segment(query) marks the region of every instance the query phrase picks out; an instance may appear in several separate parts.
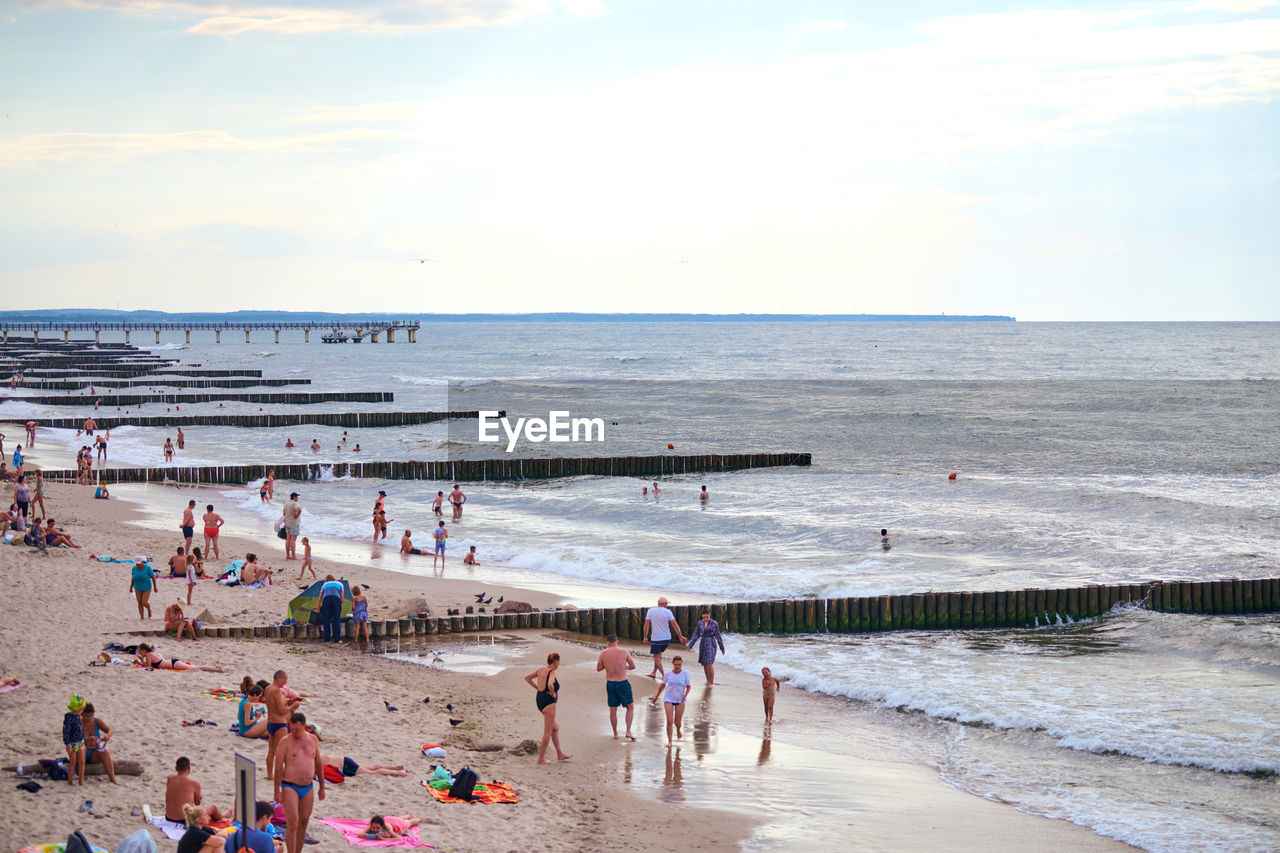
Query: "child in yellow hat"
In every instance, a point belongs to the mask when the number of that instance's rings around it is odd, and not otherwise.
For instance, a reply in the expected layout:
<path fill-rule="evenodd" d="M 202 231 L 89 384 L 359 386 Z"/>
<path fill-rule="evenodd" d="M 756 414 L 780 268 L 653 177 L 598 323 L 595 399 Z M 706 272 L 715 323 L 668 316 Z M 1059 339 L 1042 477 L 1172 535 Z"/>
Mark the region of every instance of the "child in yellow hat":
<path fill-rule="evenodd" d="M 84 785 L 86 754 L 81 717 L 81 713 L 87 702 L 77 694 L 72 694 L 67 706 L 69 710 L 64 716 L 63 729 L 63 737 L 68 759 L 68 784 L 72 785 L 78 772 L 80 786 Z"/>

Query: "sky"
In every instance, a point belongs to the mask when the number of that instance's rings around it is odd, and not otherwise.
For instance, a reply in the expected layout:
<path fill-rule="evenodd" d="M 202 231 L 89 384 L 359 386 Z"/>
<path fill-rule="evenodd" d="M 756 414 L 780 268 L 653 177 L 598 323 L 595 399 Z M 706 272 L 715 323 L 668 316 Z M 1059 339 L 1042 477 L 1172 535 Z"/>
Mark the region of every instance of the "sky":
<path fill-rule="evenodd" d="M 1280 0 L 1178 0 L 1174 2 L 831 2 L 804 0 L 0 0 L 0 288 L 6 309 L 76 307 L 202 311 L 249 309 L 417 312 L 1005 313 L 1023 320 L 1280 320 Z"/>

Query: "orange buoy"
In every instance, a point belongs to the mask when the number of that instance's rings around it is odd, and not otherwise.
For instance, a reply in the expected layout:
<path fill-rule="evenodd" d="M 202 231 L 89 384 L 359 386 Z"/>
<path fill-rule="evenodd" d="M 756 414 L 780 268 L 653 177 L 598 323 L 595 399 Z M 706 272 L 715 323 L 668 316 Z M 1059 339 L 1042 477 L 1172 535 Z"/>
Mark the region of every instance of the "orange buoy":
<path fill-rule="evenodd" d="M 956 480 L 957 478 L 957 473 L 953 472 L 949 474 L 948 479 L 951 480 Z"/>
<path fill-rule="evenodd" d="M 674 448 L 674 444 L 670 443 L 666 446 L 669 450 L 673 450 Z"/>

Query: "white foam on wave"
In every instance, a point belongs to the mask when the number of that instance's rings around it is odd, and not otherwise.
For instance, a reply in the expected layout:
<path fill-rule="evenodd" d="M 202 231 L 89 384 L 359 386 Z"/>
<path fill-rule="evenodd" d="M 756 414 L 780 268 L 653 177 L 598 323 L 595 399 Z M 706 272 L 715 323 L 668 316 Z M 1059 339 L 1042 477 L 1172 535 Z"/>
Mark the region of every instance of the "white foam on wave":
<path fill-rule="evenodd" d="M 437 377 L 393 375 L 392 377 L 398 381 L 408 384 L 422 386 L 449 386 L 449 380 Z"/>
<path fill-rule="evenodd" d="M 188 349 L 189 347 L 185 345 L 172 342 L 152 345 L 140 345 L 140 348 L 155 352 L 162 351 L 175 351 Z"/>

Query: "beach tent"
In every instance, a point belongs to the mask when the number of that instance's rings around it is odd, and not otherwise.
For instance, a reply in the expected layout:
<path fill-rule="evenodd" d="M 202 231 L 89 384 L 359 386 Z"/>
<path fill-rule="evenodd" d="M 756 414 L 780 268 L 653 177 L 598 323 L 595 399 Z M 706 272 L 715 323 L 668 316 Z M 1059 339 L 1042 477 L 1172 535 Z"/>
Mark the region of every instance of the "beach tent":
<path fill-rule="evenodd" d="M 319 599 L 320 591 L 324 581 L 316 581 L 292 600 L 288 606 L 287 618 L 292 619 L 295 623 L 304 624 L 314 621 L 318 623 L 319 617 Z M 342 578 L 343 596 L 340 617 L 346 619 L 350 617 L 353 606 L 352 595 L 349 582 Z"/>

